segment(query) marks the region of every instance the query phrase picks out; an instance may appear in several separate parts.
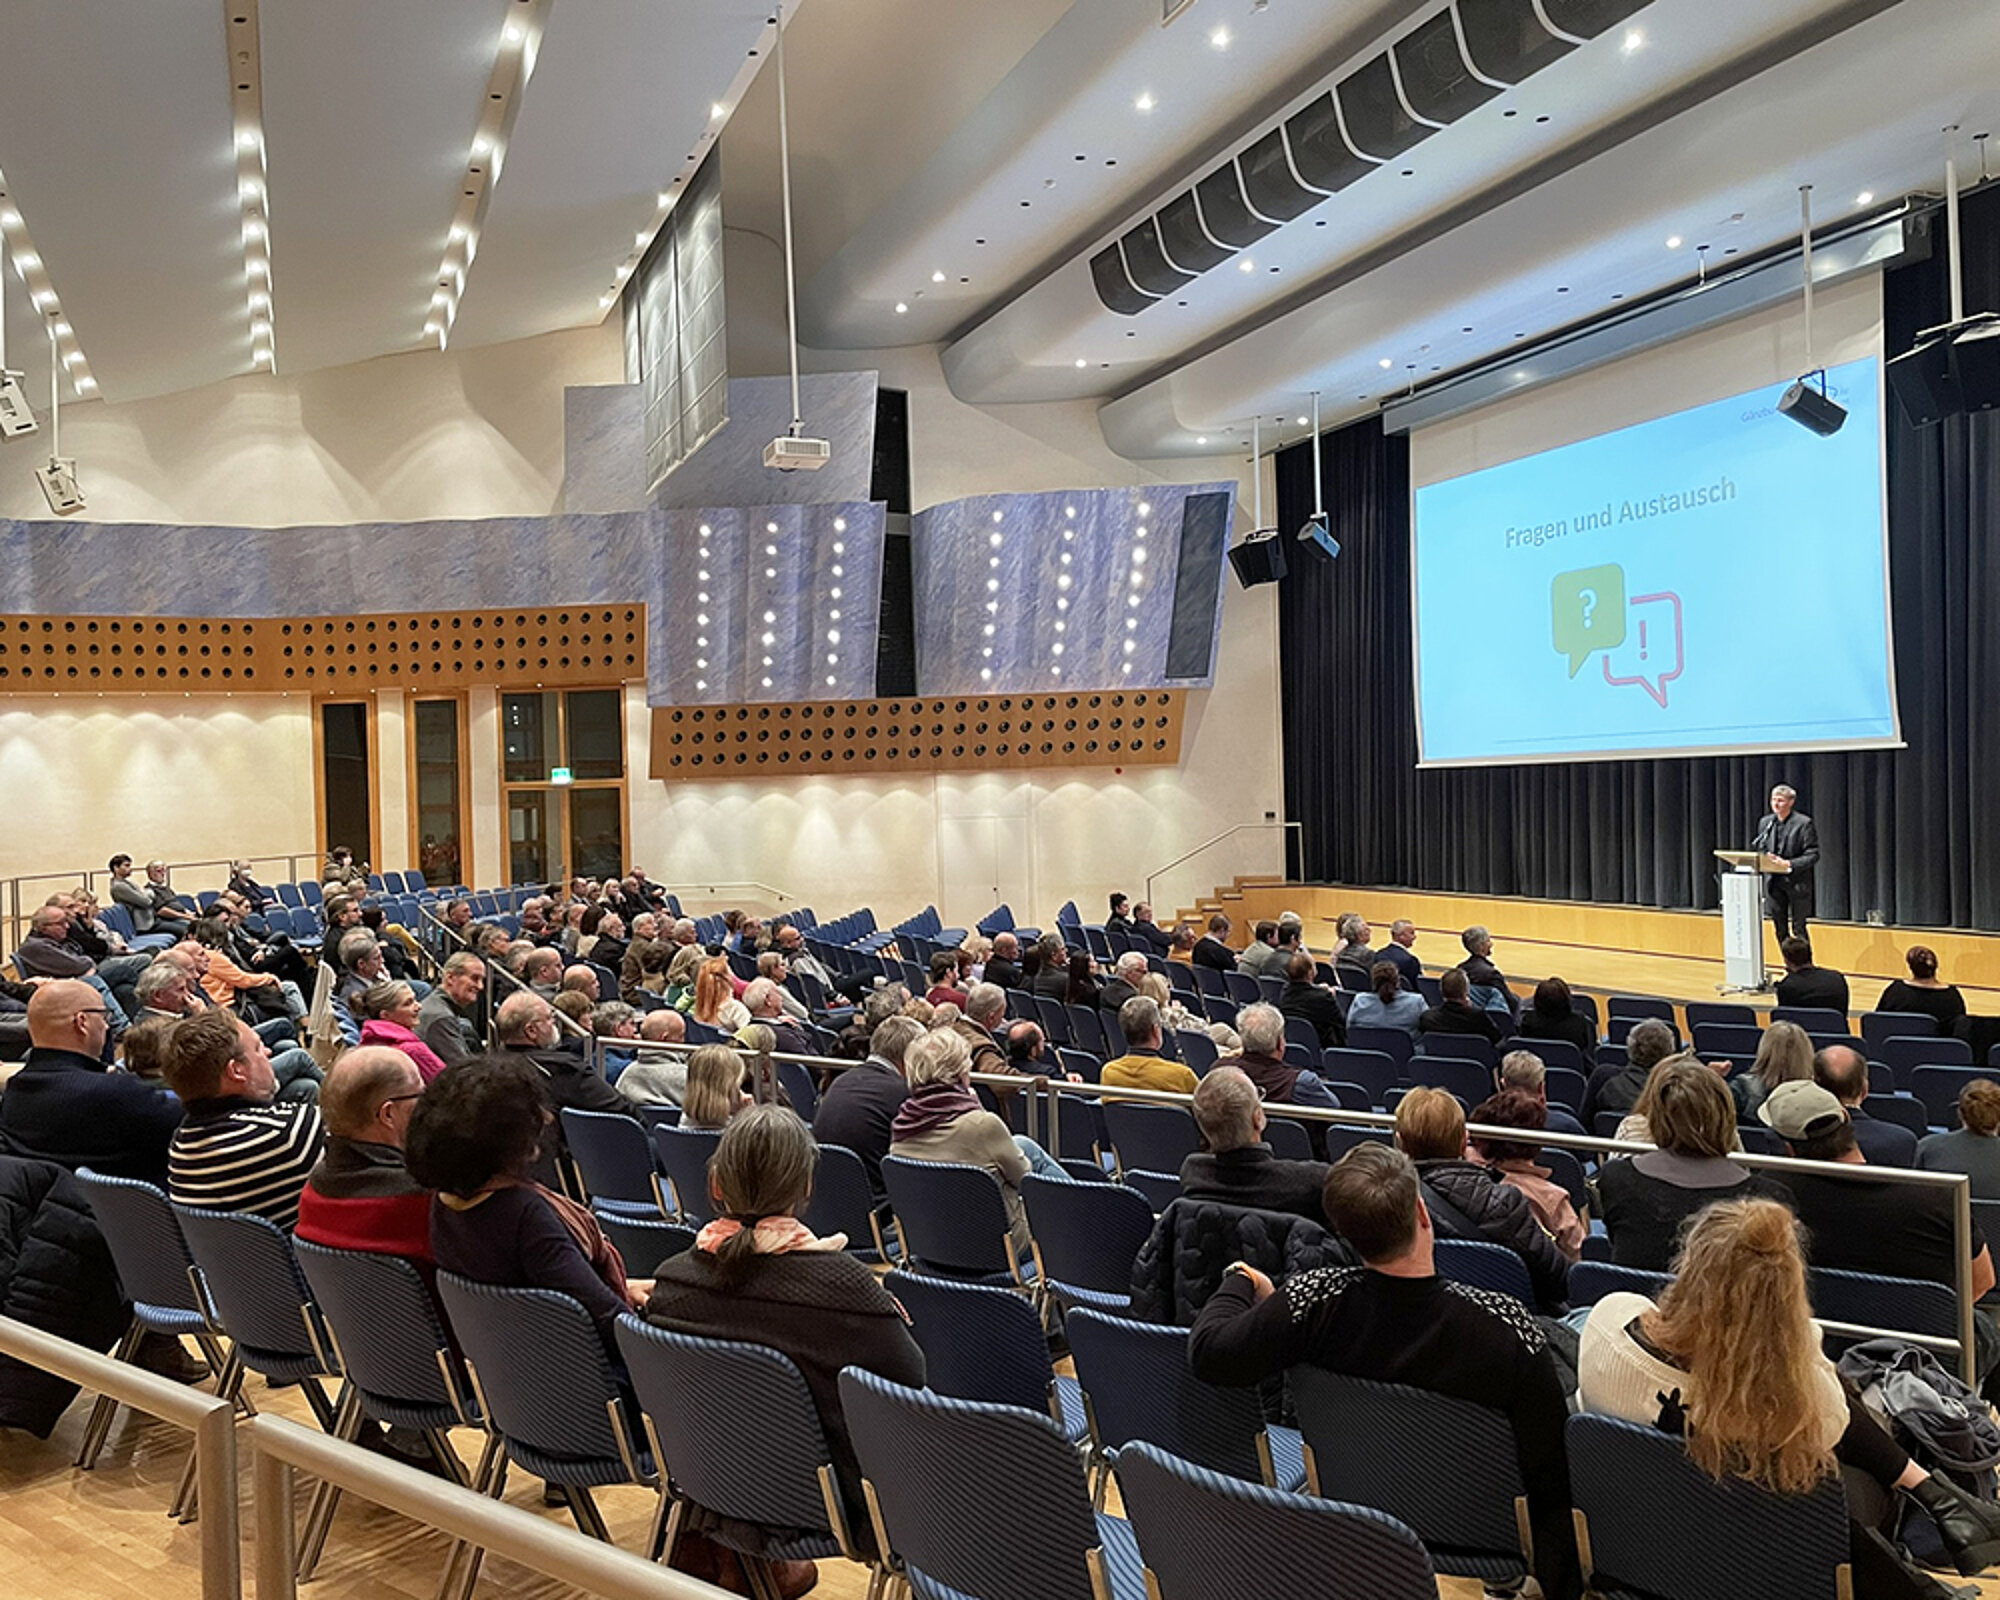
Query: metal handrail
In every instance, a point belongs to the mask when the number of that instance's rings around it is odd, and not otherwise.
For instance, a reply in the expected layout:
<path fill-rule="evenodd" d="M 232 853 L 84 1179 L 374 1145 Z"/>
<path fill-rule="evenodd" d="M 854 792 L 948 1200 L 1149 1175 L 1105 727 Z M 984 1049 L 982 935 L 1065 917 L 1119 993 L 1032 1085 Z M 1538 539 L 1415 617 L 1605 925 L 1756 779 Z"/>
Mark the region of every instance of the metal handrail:
<path fill-rule="evenodd" d="M 727 1593 L 708 1583 L 513 1506 L 274 1416 L 261 1413 L 244 1425 L 253 1455 L 257 1600 L 297 1600 L 294 1475 L 299 1469 L 344 1491 L 604 1600 L 721 1600 Z"/>
<path fill-rule="evenodd" d="M 1301 849 L 1303 853 L 1303 824 L 1294 820 L 1240 824 L 1221 832 L 1147 875 L 1146 879 L 1147 899 L 1150 904 L 1154 897 L 1155 880 L 1214 846 L 1243 832 L 1275 829 L 1284 832 L 1298 829 Z"/>
<path fill-rule="evenodd" d="M 499 1008 L 499 1001 L 494 995 L 492 982 L 495 978 L 503 980 L 517 991 L 525 991 L 530 987 L 498 961 L 482 958 L 488 974 L 487 996 L 490 1028 Z M 419 905 L 419 915 L 441 938 L 440 943 L 456 940 L 456 935 L 430 906 Z M 561 1011 L 551 1007 L 559 1031 L 587 1038 L 591 1031 Z M 441 971 L 444 956 L 431 952 L 435 967 Z M 445 954 L 453 953 L 447 946 Z"/>
<path fill-rule="evenodd" d="M 712 898 L 724 890 L 756 889 L 781 905 L 789 903 L 794 906 L 802 904 L 801 898 L 775 886 L 755 880 L 739 880 L 697 884 L 689 883 L 679 886 L 674 891 L 677 897 L 692 898 L 697 896 Z"/>
<path fill-rule="evenodd" d="M 240 1600 L 242 1589 L 237 1448 L 232 1402 L 148 1372 L 10 1318 L 0 1317 L 0 1352 L 194 1434 L 203 1600 Z"/>

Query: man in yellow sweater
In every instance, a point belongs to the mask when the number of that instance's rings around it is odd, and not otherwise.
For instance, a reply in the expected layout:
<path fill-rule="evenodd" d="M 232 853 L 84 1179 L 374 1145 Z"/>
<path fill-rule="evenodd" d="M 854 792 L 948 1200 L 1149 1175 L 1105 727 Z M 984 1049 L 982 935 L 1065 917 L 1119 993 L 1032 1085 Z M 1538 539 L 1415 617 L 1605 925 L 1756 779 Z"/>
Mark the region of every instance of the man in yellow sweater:
<path fill-rule="evenodd" d="M 1147 996 L 1137 996 L 1126 1001 L 1119 1009 L 1118 1022 L 1128 1044 L 1128 1054 L 1104 1064 L 1100 1081 L 1107 1086 L 1193 1094 L 1197 1084 L 1197 1077 L 1188 1066 L 1166 1059 L 1162 1054 L 1162 1020 L 1158 1004 Z"/>

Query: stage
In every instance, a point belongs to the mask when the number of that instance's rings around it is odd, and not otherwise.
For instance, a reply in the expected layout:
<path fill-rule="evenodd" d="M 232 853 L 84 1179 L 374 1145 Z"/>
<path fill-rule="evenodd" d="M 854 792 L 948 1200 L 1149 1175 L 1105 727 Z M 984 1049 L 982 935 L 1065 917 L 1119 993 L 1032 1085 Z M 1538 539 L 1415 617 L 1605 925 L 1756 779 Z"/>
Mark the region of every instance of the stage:
<path fill-rule="evenodd" d="M 1235 922 L 1232 944 L 1246 943 L 1251 923 L 1292 909 L 1305 918 L 1307 945 L 1322 953 L 1333 945 L 1338 914 L 1357 910 L 1370 921 L 1374 946 L 1384 946 L 1393 920 L 1406 917 L 1419 928 L 1414 951 L 1433 973 L 1464 958 L 1459 933 L 1470 924 L 1485 924 L 1494 939 L 1493 960 L 1524 996 L 1540 978 L 1553 974 L 1600 998 L 1616 993 L 1656 995 L 1680 1003 L 1726 999 L 1768 1008 L 1776 1002 L 1770 994 L 1723 995 L 1722 924 L 1719 912 L 1666 911 L 1642 907 L 1364 887 L 1247 882 L 1203 901 L 1203 915 L 1220 908 Z M 1838 922 L 1815 922 L 1809 928 L 1817 962 L 1847 975 L 1853 1015 L 1872 1009 L 1889 980 L 1908 975 L 1902 953 L 1912 944 L 1925 944 L 1938 954 L 1940 979 L 1959 985 L 1973 1014 L 2000 1014 L 2000 935 L 1959 930 L 1906 929 Z M 1767 922 L 1764 929 L 1767 966 L 1775 974 L 1783 969 Z"/>

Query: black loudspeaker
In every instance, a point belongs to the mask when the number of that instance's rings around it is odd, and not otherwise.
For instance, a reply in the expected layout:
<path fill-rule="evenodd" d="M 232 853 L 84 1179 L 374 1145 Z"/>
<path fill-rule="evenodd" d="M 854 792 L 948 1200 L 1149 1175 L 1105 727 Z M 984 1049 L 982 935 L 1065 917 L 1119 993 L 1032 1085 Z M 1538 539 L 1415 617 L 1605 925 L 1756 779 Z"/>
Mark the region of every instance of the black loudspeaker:
<path fill-rule="evenodd" d="M 1950 338 L 1942 333 L 1885 362 L 1885 377 L 1912 427 L 1927 427 L 1963 410 L 1954 376 Z"/>
<path fill-rule="evenodd" d="M 1282 580 L 1287 574 L 1287 559 L 1281 540 L 1273 530 L 1250 536 L 1228 551 L 1229 559 L 1240 584 L 1246 588 Z"/>
<path fill-rule="evenodd" d="M 1794 383 L 1781 398 L 1777 408 L 1779 413 L 1824 437 L 1837 433 L 1848 417 L 1846 410 L 1802 378 Z"/>
<path fill-rule="evenodd" d="M 1968 412 L 1990 411 L 2000 406 L 2000 319 L 1980 320 L 1962 331 L 1950 343 L 1950 373 L 1961 405 Z"/>

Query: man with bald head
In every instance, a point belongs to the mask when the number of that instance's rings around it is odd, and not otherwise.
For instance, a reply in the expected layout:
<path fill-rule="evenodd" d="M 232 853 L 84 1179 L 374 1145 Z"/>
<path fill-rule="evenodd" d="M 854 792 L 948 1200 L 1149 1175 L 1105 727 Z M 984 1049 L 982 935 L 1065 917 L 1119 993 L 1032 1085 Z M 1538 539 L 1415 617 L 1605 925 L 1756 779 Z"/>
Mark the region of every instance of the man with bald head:
<path fill-rule="evenodd" d="M 11 1079 L 0 1099 L 0 1148 L 10 1155 L 51 1161 L 73 1170 L 83 1166 L 108 1175 L 134 1178 L 165 1187 L 169 1144 L 183 1116 L 181 1103 L 172 1093 L 105 1065 L 102 1057 L 108 1023 L 101 993 L 83 981 L 64 979 L 38 984 L 27 1006 L 30 1046 L 26 1065 Z"/>
<path fill-rule="evenodd" d="M 403 1160 L 403 1145 L 411 1115 L 424 1087 L 413 1061 L 399 1050 L 384 1045 L 350 1048 L 335 1062 L 321 1090 L 320 1109 L 325 1128 L 324 1146 L 301 1195 L 297 1236 L 328 1247 L 393 1254 L 428 1264 L 434 1260 L 430 1239 L 430 1194 L 411 1178 Z"/>
<path fill-rule="evenodd" d="M 626 1100 L 639 1105 L 681 1105 L 686 1091 L 687 1071 L 685 1055 L 663 1052 L 642 1052 L 616 1077 L 616 1089 Z M 670 1006 L 646 1014 L 640 1024 L 639 1039 L 655 1043 L 679 1044 L 686 1042 L 686 1015 Z"/>
<path fill-rule="evenodd" d="M 519 991 L 501 1002 L 495 1017 L 496 1049 L 526 1057 L 542 1073 L 545 1100 L 555 1119 L 543 1144 L 546 1152 L 565 1148 L 559 1115 L 565 1107 L 637 1118 L 636 1108 L 582 1056 L 561 1047 L 553 1006 L 536 994 Z M 553 1167 L 537 1168 L 540 1181 L 552 1182 Z"/>

